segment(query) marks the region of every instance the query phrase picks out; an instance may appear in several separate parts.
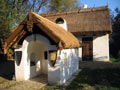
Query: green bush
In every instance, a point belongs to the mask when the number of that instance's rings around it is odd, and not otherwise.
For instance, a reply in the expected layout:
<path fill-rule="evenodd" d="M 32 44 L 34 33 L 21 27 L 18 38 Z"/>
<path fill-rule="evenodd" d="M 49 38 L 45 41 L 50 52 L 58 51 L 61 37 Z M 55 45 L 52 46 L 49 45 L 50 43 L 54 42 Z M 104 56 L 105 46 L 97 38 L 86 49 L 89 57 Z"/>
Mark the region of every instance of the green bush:
<path fill-rule="evenodd" d="M 7 55 L 8 59 L 13 59 L 13 55 L 14 53 L 12 49 L 8 49 Z"/>
<path fill-rule="evenodd" d="M 120 62 L 120 58 L 117 59 L 113 57 L 110 57 L 110 61 L 113 62 Z"/>

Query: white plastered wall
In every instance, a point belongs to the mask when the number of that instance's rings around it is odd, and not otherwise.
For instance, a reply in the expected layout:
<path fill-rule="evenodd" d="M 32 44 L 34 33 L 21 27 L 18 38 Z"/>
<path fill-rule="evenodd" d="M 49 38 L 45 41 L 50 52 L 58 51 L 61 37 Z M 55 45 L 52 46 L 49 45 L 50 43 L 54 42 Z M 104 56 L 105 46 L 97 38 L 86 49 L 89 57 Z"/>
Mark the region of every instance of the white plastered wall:
<path fill-rule="evenodd" d="M 106 35 L 97 37 L 95 35 L 93 38 L 93 60 L 96 61 L 109 61 L 109 37 L 107 33 Z"/>
<path fill-rule="evenodd" d="M 61 51 L 61 55 L 59 49 L 57 52 L 57 58 L 56 63 L 54 67 L 52 66 L 50 61 L 49 58 L 49 53 L 48 55 L 48 59 L 46 63 L 45 61 L 46 65 L 48 62 L 48 66 L 45 66 L 44 71 L 43 69 L 44 73 L 48 73 L 48 83 L 53 85 L 54 84 L 60 84 L 60 85 L 65 83 L 72 75 L 72 74 L 78 70 L 79 61 L 78 54 L 78 50 L 76 49 L 65 49 Z M 36 51 L 39 50 L 41 50 L 41 48 L 46 48 L 42 51 L 47 50 L 49 52 L 51 50 L 57 50 L 57 47 L 53 45 L 50 45 L 50 42 L 44 37 L 40 35 L 36 34 L 36 40 L 35 42 L 37 43 L 34 43 L 34 35 L 28 36 L 24 41 L 22 47 L 15 50 L 16 51 L 22 51 L 22 57 L 21 62 L 19 66 L 18 67 L 15 61 L 15 70 L 16 80 L 19 81 L 26 80 L 30 79 L 31 75 L 30 77 L 30 64 L 28 64 L 29 58 L 30 58 L 29 54 L 33 53 L 31 52 L 37 53 L 35 54 L 41 53 Z M 37 55 L 36 56 L 37 61 L 39 61 L 39 59 L 42 59 Z M 38 71 L 39 73 L 41 70 L 41 68 L 39 68 Z M 38 74 L 35 72 L 31 72 L 34 73 L 34 77 L 35 73 Z M 40 45 L 41 47 L 38 46 Z M 16 58 L 15 60 L 17 60 Z M 38 45 L 35 45 L 36 44 Z M 31 48 L 32 47 L 34 48 Z"/>
<path fill-rule="evenodd" d="M 100 36 L 93 36 L 93 61 L 109 61 L 109 37 L 107 33 L 106 35 Z M 82 48 L 79 48 L 79 53 L 80 61 L 82 61 Z M 82 37 L 78 36 L 80 37 L 77 37 L 80 42 L 82 43 Z"/>
<path fill-rule="evenodd" d="M 34 44 L 31 44 L 31 47 L 33 47 L 34 47 L 33 49 L 31 48 L 28 48 L 30 44 L 31 43 L 33 43 L 33 41 L 37 42 L 41 46 L 40 43 L 41 42 L 43 44 L 47 51 L 50 50 L 55 50 L 57 49 L 56 46 L 52 45 L 50 45 L 50 43 L 44 36 L 37 34 L 36 35 L 32 35 L 27 37 L 24 41 L 22 47 L 21 47 L 17 49 L 14 50 L 17 51 L 22 51 L 22 55 L 20 64 L 19 67 L 16 63 L 16 61 L 15 63 L 15 72 L 16 80 L 19 81 L 26 80 L 30 79 L 31 75 L 30 74 L 30 63 L 28 63 L 29 59 L 29 53 L 32 53 L 34 51 L 36 53 L 41 53 L 36 51 L 38 50 L 33 50 L 36 49 L 37 49 L 37 47 L 39 47 L 38 49 L 40 50 L 41 48 L 42 47 L 36 46 L 35 44 L 35 47 L 34 46 Z M 52 81 L 50 77 L 53 77 L 53 74 L 52 73 L 60 72 L 59 71 L 59 67 L 54 68 L 55 69 L 57 68 L 57 71 L 53 71 L 51 70 L 52 68 L 50 65 L 49 58 L 49 53 L 48 56 L 48 60 L 49 61 L 45 61 L 42 63 L 47 64 L 47 66 L 45 65 L 42 67 L 46 66 L 45 67 L 49 66 L 48 67 L 47 69 L 45 68 L 43 68 L 44 73 L 48 73 L 48 82 L 51 83 L 51 81 Z M 54 76 L 59 77 L 59 73 L 58 75 L 55 74 Z M 39 57 L 37 54 L 36 60 L 38 58 L 39 61 Z M 15 62 L 16 60 L 17 60 L 16 55 L 15 58 Z M 36 40 L 33 39 L 37 38 L 36 39 Z M 48 64 L 46 63 L 48 62 Z M 38 71 L 40 71 L 39 69 Z M 28 50 L 29 49 L 31 50 Z"/>
<path fill-rule="evenodd" d="M 50 85 L 54 85 L 58 84 L 59 86 L 60 82 L 60 60 L 58 56 L 56 62 L 54 66 L 52 66 L 50 61 L 49 59 L 48 70 L 48 82 Z M 60 52 L 57 52 L 57 56 L 59 53 Z"/>
<path fill-rule="evenodd" d="M 79 68 L 79 60 L 78 53 L 78 49 L 64 49 L 62 50 L 60 55 L 58 55 L 60 62 L 60 83 L 61 85 L 65 83 L 68 79 L 70 79 L 74 72 L 75 73 Z"/>
<path fill-rule="evenodd" d="M 45 44 L 43 44 L 38 41 L 34 41 L 30 42 L 30 43 L 28 47 L 27 54 L 28 52 L 28 57 L 27 61 L 28 59 L 28 64 L 30 67 L 30 78 L 33 77 L 37 76 L 41 74 L 48 74 L 48 64 L 47 60 L 45 60 L 44 56 L 44 52 L 47 51 L 44 45 Z M 34 65 L 30 66 L 30 62 L 32 58 L 34 62 L 35 60 L 35 64 L 37 65 Z M 34 54 L 34 58 L 32 57 Z"/>

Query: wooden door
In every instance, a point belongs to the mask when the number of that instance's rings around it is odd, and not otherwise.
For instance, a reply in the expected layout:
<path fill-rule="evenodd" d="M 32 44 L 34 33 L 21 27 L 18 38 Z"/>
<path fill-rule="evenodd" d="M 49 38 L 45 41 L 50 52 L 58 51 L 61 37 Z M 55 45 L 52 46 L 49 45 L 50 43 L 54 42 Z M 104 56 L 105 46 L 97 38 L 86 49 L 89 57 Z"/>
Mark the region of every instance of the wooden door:
<path fill-rule="evenodd" d="M 93 38 L 91 37 L 84 37 L 86 38 L 82 38 L 82 46 L 83 44 L 82 51 L 82 60 L 85 61 L 92 61 L 93 59 Z"/>

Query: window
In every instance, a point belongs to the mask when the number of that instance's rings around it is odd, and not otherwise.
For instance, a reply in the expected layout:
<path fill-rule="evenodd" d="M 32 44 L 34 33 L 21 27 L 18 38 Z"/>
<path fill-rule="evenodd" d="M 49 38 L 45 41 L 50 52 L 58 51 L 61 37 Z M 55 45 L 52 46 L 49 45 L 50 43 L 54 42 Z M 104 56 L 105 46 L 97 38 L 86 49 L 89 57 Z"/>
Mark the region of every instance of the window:
<path fill-rule="evenodd" d="M 47 60 L 48 59 L 48 55 L 46 50 L 44 53 L 44 59 Z"/>
<path fill-rule="evenodd" d="M 35 59 L 35 53 L 31 53 L 30 58 L 30 66 L 35 66 L 36 65 L 35 61 L 36 57 Z"/>
<path fill-rule="evenodd" d="M 19 67 L 21 61 L 22 55 L 22 51 L 17 51 L 15 52 L 16 58 L 16 63 Z"/>
<path fill-rule="evenodd" d="M 50 60 L 53 67 L 55 65 L 57 57 L 57 51 L 49 51 Z"/>

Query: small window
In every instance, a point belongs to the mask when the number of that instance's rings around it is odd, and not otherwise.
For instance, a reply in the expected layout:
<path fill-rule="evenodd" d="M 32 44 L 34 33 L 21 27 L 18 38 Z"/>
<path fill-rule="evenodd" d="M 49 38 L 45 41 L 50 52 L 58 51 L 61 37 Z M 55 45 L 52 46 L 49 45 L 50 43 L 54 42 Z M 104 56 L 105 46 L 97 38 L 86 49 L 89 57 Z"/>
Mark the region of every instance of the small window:
<path fill-rule="evenodd" d="M 30 58 L 30 66 L 35 66 L 36 65 L 35 60 L 35 53 L 31 53 Z"/>
<path fill-rule="evenodd" d="M 30 61 L 30 66 L 35 66 L 35 61 Z"/>
<path fill-rule="evenodd" d="M 47 60 L 48 59 L 48 55 L 46 50 L 44 53 L 44 59 Z"/>
<path fill-rule="evenodd" d="M 50 60 L 53 67 L 55 65 L 57 57 L 57 51 L 49 51 Z"/>
<path fill-rule="evenodd" d="M 15 52 L 16 58 L 16 64 L 19 66 L 21 62 L 22 55 L 22 51 L 17 51 Z"/>

